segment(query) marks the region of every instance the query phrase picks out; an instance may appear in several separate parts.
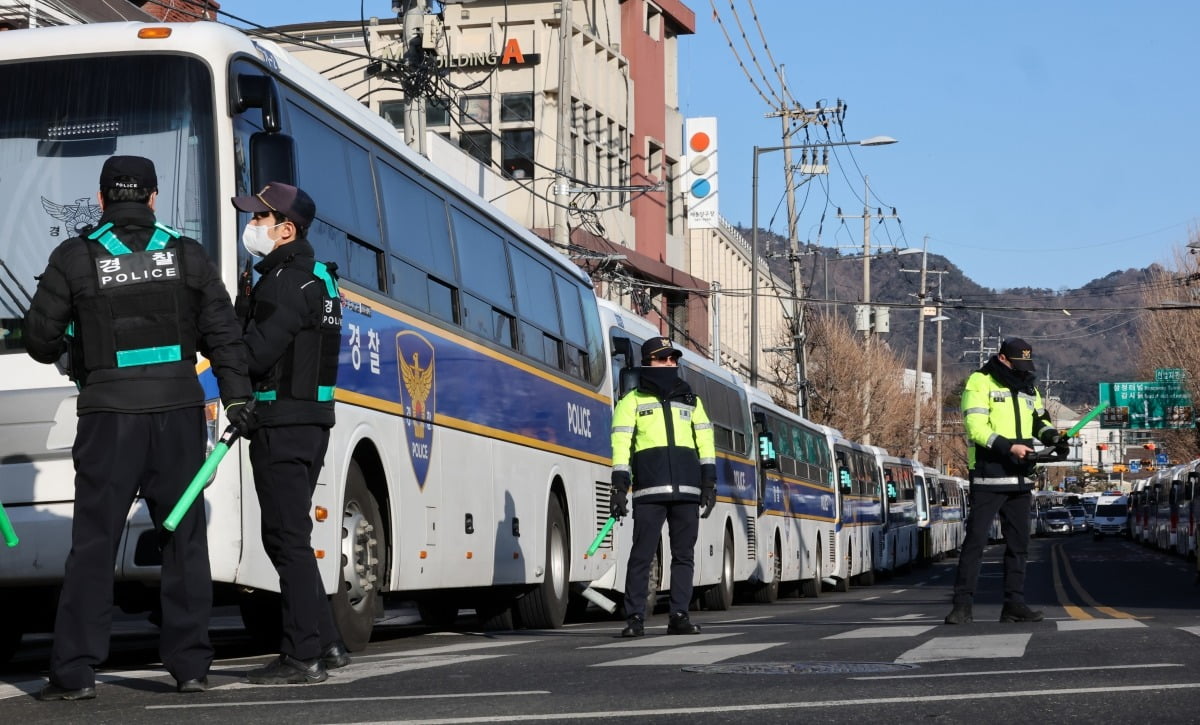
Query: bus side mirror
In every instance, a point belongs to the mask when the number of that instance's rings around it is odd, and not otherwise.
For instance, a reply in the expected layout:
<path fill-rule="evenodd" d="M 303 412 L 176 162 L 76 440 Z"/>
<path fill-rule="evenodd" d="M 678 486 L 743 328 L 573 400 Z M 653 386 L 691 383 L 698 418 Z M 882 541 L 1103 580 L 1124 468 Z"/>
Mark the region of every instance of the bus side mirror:
<path fill-rule="evenodd" d="M 628 368 L 635 367 L 635 360 L 632 342 L 628 337 L 613 336 L 611 340 L 612 344 L 612 355 L 615 357 L 619 355 L 623 356 L 625 361 L 624 367 Z"/>
<path fill-rule="evenodd" d="M 257 132 L 250 137 L 251 173 L 251 189 L 260 190 L 268 184 L 274 182 L 296 185 L 295 158 L 295 144 L 291 136 L 277 133 L 272 134 Z"/>
<path fill-rule="evenodd" d="M 619 377 L 620 395 L 622 396 L 638 387 L 640 383 L 640 375 L 638 369 L 634 367 L 621 368 Z"/>
<path fill-rule="evenodd" d="M 248 74 L 238 74 L 233 88 L 234 96 L 232 104 L 235 114 L 254 108 L 260 109 L 262 116 L 262 126 L 265 132 L 272 134 L 277 133 L 281 130 L 280 111 L 280 103 L 278 89 L 273 79 L 265 76 Z"/>

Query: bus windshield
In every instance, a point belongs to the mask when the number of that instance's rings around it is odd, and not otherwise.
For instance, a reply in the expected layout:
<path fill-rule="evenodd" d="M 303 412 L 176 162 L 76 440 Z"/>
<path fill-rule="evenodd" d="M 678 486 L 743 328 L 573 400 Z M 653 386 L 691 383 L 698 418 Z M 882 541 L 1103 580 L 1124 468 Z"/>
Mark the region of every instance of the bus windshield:
<path fill-rule="evenodd" d="M 5 233 L 0 235 L 0 321 L 6 332 L 0 342 L 0 353 L 23 352 L 19 323 L 35 285 L 34 277 L 44 269 L 51 250 L 82 227 L 96 222 L 102 213 L 97 200 L 99 172 L 105 158 L 112 155 L 137 155 L 149 158 L 156 164 L 159 189 L 155 210 L 159 221 L 201 241 L 215 259 L 217 237 L 214 186 L 215 172 L 211 74 L 199 60 L 176 55 L 123 55 L 0 64 L 0 191 L 0 218 L 5 220 Z"/>

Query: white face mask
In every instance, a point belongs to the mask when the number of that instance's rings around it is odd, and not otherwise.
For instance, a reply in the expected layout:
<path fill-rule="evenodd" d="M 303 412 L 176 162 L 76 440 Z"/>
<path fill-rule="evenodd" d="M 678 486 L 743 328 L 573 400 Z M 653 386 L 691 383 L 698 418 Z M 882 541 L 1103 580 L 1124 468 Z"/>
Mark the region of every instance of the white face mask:
<path fill-rule="evenodd" d="M 276 242 L 269 237 L 269 230 L 282 225 L 281 223 L 271 226 L 265 226 L 249 224 L 243 229 L 242 240 L 245 250 L 254 256 L 265 257 L 274 249 Z"/>

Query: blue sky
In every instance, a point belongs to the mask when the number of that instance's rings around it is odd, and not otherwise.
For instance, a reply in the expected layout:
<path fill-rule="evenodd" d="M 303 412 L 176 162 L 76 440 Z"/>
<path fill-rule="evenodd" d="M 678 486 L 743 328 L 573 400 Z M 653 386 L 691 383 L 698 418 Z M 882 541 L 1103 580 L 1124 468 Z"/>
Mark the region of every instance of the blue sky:
<path fill-rule="evenodd" d="M 807 108 L 845 100 L 844 134 L 848 141 L 886 134 L 900 142 L 877 148 L 837 149 L 829 175 L 800 189 L 799 240 L 861 250 L 862 219 L 838 220 L 836 213 L 862 215 L 863 174 L 870 176 L 872 206 L 901 217 L 872 225 L 872 245 L 920 246 L 927 235 L 929 252 L 946 256 L 978 284 L 999 289 L 1022 286 L 1073 288 L 1117 270 L 1171 262 L 1199 221 L 1200 97 L 1195 91 L 1200 4 L 1183 0 L 1074 0 L 997 2 L 861 0 L 851 3 L 798 0 L 733 0 L 714 1 L 720 18 L 735 42 L 732 51 L 713 15 L 713 0 L 684 0 L 697 15 L 697 33 L 680 41 L 680 94 L 684 115 L 718 117 L 721 215 L 735 223 L 750 224 L 752 147 L 781 145 L 781 123 L 739 66 L 734 49 L 766 96 L 781 88 L 772 63 L 784 66 L 790 98 Z M 265 25 L 359 17 L 360 0 L 222 0 L 222 10 Z M 784 233 L 782 153 L 766 153 L 760 157 L 759 225 Z M 391 16 L 391 0 L 365 0 L 365 15 Z M 768 81 L 754 67 L 752 52 Z M 741 40 L 739 19 L 749 43 Z"/>

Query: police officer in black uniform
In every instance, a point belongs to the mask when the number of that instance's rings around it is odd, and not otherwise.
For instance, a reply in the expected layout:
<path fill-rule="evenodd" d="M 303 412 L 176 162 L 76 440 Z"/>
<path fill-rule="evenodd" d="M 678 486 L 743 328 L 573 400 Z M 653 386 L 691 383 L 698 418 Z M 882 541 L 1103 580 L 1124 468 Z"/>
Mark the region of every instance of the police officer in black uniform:
<path fill-rule="evenodd" d="M 26 348 L 38 362 L 53 363 L 69 352 L 69 369 L 79 389 L 77 434 L 72 452 L 76 472 L 72 541 L 56 618 L 48 685 L 38 694 L 42 700 L 82 700 L 96 697 L 94 668 L 107 658 L 112 617 L 114 561 L 129 509 L 139 493 L 147 502 L 153 523 L 159 528 L 205 458 L 204 393 L 194 368 L 198 351 L 210 360 L 224 402 L 244 404 L 251 394 L 245 351 L 233 307 L 217 272 L 199 243 L 156 221 L 157 178 L 153 162 L 140 156 L 111 156 L 102 167 L 98 200 L 104 212 L 96 228 L 86 228 L 53 250 L 26 317 Z M 160 656 L 182 692 L 205 691 L 213 652 L 208 633 L 212 595 L 204 506 L 192 506 L 173 534 L 162 539 Z"/>
<path fill-rule="evenodd" d="M 315 216 L 315 203 L 301 188 L 273 181 L 256 194 L 232 198 L 235 208 L 253 215 L 243 234 L 243 244 L 251 254 L 264 258 L 254 266 L 261 276 L 250 294 L 244 337 L 256 399 L 249 452 L 262 514 L 261 524 L 264 546 L 280 577 L 283 632 L 278 659 L 247 674 L 250 682 L 258 684 L 304 684 L 327 680 L 327 670 L 349 664 L 350 659 L 334 623 L 311 544 L 311 501 L 324 460 L 334 416 L 333 398 L 341 336 L 341 304 L 333 266 L 317 262 L 306 233 Z"/>

